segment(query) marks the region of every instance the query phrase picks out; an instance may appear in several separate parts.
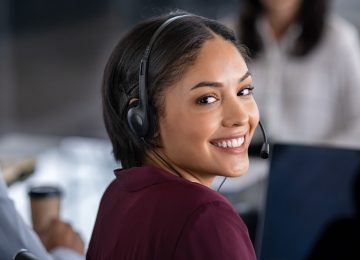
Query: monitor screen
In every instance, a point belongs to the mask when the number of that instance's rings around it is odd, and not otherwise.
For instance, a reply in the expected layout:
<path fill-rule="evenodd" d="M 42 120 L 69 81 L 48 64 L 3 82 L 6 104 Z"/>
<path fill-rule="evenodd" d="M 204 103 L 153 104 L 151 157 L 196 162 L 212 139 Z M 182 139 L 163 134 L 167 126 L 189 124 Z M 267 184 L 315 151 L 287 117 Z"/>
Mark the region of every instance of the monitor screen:
<path fill-rule="evenodd" d="M 335 148 L 285 144 L 278 144 L 273 146 L 267 189 L 265 207 L 257 246 L 259 259 L 267 260 L 272 259 L 313 259 L 327 247 L 325 251 L 330 252 L 329 245 L 342 243 L 348 246 L 353 242 L 346 242 L 349 235 L 343 235 L 335 239 L 343 241 L 333 241 L 335 236 L 328 237 L 330 233 L 334 233 L 334 225 L 346 224 L 348 226 L 355 223 L 356 216 L 355 189 L 355 182 L 360 180 L 360 151 Z M 343 227 L 339 228 L 344 233 L 345 232 Z M 357 228 L 360 226 L 357 221 Z"/>

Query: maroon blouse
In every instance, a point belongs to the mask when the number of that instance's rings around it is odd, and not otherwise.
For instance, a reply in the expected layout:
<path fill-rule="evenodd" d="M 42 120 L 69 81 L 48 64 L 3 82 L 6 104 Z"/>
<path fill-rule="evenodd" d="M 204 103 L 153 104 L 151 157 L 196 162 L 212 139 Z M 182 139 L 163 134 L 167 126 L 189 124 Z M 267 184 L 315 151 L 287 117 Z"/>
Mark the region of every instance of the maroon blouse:
<path fill-rule="evenodd" d="M 225 259 L 229 260 L 236 259 L 246 260 L 251 259 L 256 259 L 255 253 L 248 235 L 247 228 L 229 202 L 221 195 L 207 187 L 175 176 L 159 168 L 151 166 L 122 170 L 116 170 L 115 173 L 117 178 L 109 185 L 102 198 L 87 254 L 87 259 L 147 259 L 161 260 L 196 259 L 216 260 Z"/>

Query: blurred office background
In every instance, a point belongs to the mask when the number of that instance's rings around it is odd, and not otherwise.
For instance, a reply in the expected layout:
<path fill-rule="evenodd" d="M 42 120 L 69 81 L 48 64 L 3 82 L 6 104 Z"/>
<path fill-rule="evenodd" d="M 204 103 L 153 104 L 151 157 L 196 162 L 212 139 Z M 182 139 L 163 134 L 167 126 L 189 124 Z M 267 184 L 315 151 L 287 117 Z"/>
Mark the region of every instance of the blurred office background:
<path fill-rule="evenodd" d="M 103 70 L 106 62 L 113 48 L 127 29 L 141 19 L 169 10 L 178 8 L 215 19 L 223 19 L 237 13 L 241 0 L 81 0 L 74 1 L 65 0 L 0 0 L 0 157 L 9 153 L 27 153 L 31 147 L 31 153 L 38 153 L 44 147 L 61 147 L 44 154 L 38 159 L 37 180 L 43 178 L 52 178 L 68 187 L 71 193 L 66 214 L 69 219 L 75 219 L 75 226 L 83 233 L 86 243 L 88 241 L 102 191 L 113 176 L 111 172 L 113 168 L 110 152 L 111 148 L 98 140 L 107 138 L 102 118 L 100 90 Z M 360 28 L 360 0 L 332 0 L 333 10 Z M 228 183 L 227 189 L 231 191 L 253 185 L 256 179 L 263 179 L 266 169 L 262 165 L 251 168 L 252 173 L 242 178 L 242 182 L 233 187 Z M 10 195 L 15 199 L 22 214 L 26 215 L 26 200 L 26 186 L 15 185 L 10 188 Z M 257 189 L 265 187 L 263 181 L 250 192 L 243 192 L 241 200 L 253 203 L 263 203 L 263 199 Z M 70 136 L 97 138 L 81 140 L 70 138 Z M 98 194 L 89 194 L 96 189 Z M 100 185 L 100 189 L 93 183 Z M 102 173 L 105 177 L 99 178 Z"/>
<path fill-rule="evenodd" d="M 236 1 L 206 0 L 195 1 L 179 0 L 143 1 L 144 0 L 128 1 L 98 0 L 56 1 L 32 0 L 28 1 L 14 0 L 1 0 L 0 9 L 0 135 L 11 132 L 23 132 L 36 134 L 59 135 L 75 135 L 97 137 L 106 137 L 102 121 L 100 101 L 100 90 L 102 74 L 106 61 L 111 51 L 123 33 L 129 26 L 143 18 L 170 9 L 179 8 L 215 18 L 236 3 Z"/>
<path fill-rule="evenodd" d="M 127 28 L 141 19 L 171 9 L 178 8 L 216 19 L 221 19 L 239 9 L 239 0 L 97 0 L 60 1 L 30 0 L 26 1 L 16 0 L 0 0 L 0 135 L 17 132 L 26 133 L 65 136 L 71 135 L 106 138 L 101 115 L 100 88 L 103 69 L 113 47 Z M 360 27 L 360 18 L 358 14 L 360 7 L 360 2 L 356 0 L 337 0 L 332 2 L 333 10 Z"/>

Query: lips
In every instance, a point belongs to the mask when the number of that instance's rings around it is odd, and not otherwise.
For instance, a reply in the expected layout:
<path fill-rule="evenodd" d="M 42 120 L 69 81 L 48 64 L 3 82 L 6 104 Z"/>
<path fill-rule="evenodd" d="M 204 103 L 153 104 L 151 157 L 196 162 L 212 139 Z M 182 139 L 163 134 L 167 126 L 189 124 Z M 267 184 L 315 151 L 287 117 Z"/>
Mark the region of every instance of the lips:
<path fill-rule="evenodd" d="M 237 148 L 241 146 L 245 141 L 245 137 L 243 135 L 242 137 L 236 138 L 226 139 L 222 139 L 211 141 L 212 144 L 218 147 L 223 148 Z"/>

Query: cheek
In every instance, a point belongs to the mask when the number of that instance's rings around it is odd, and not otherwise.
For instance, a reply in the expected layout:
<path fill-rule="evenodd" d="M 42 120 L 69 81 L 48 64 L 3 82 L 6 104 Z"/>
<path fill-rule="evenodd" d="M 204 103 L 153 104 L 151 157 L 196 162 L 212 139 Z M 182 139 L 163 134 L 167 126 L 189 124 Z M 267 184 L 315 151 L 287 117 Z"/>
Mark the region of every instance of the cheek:
<path fill-rule="evenodd" d="M 254 133 L 255 129 L 259 122 L 260 118 L 259 111 L 256 103 L 254 99 L 253 101 L 250 105 L 249 103 L 249 111 L 248 109 L 249 117 L 249 122 L 252 129 L 251 132 L 251 136 Z"/>
<path fill-rule="evenodd" d="M 196 114 L 184 111 L 183 113 L 172 114 L 172 115 L 162 119 L 159 123 L 160 127 L 160 134 L 162 137 L 163 142 L 167 144 L 172 143 L 172 144 L 179 143 L 179 145 L 193 145 L 208 139 L 211 134 L 216 130 L 217 126 L 217 121 L 212 119 L 212 115 L 196 115 Z"/>

